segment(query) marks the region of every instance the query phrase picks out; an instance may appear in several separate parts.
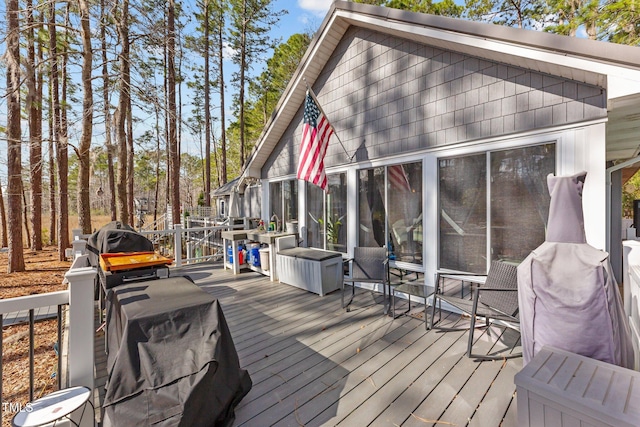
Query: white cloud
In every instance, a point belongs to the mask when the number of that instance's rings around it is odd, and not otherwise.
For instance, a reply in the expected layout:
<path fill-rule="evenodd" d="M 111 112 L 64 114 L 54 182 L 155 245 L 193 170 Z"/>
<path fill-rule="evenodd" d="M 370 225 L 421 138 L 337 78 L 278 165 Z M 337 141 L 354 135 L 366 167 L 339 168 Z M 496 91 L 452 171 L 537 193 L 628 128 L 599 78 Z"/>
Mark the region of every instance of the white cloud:
<path fill-rule="evenodd" d="M 325 15 L 329 9 L 332 3 L 332 0 L 298 0 L 298 5 L 301 9 L 312 12 L 318 15 Z"/>
<path fill-rule="evenodd" d="M 228 42 L 224 42 L 223 53 L 223 58 L 227 60 L 231 59 L 234 55 L 235 54 L 235 50 L 232 47 Z"/>
<path fill-rule="evenodd" d="M 305 14 L 298 17 L 298 21 L 302 24 L 304 25 L 308 25 L 310 22 L 310 21 L 309 17 Z"/>

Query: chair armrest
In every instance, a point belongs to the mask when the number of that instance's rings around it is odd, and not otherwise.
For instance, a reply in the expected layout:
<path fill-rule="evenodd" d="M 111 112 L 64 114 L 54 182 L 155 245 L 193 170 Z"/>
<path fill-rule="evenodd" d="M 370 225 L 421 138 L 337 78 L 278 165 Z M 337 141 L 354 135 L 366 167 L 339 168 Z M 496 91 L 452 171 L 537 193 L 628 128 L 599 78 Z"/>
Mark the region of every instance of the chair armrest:
<path fill-rule="evenodd" d="M 438 274 L 452 275 L 473 276 L 487 276 L 487 274 L 479 273 L 466 272 L 457 270 L 443 269 L 437 269 L 436 272 Z"/>
<path fill-rule="evenodd" d="M 477 286 L 478 290 L 484 292 L 484 291 L 503 292 L 516 292 L 519 290 L 516 288 L 511 289 L 507 288 L 495 288 L 483 286 Z"/>

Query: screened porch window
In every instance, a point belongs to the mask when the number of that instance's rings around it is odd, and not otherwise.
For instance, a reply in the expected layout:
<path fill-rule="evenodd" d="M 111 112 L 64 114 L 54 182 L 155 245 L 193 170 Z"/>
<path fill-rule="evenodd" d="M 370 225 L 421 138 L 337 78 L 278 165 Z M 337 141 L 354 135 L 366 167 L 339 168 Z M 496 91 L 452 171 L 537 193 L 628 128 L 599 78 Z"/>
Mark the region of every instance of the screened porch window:
<path fill-rule="evenodd" d="M 270 204 L 269 219 L 275 214 L 280 221 L 281 229 L 284 229 L 286 221 L 297 221 L 298 217 L 298 200 L 297 181 L 294 179 L 283 181 L 273 182 L 269 184 L 269 198 Z"/>
<path fill-rule="evenodd" d="M 328 185 L 326 194 L 320 187 L 307 183 L 307 207 L 308 211 L 307 226 L 307 236 L 308 246 L 342 252 L 346 252 L 347 228 L 347 190 L 346 173 L 340 173 L 327 175 Z"/>
<path fill-rule="evenodd" d="M 388 246 L 390 259 L 418 264 L 422 264 L 422 249 L 423 237 L 422 214 L 422 162 L 415 162 L 361 170 L 359 174 L 359 246 Z"/>
<path fill-rule="evenodd" d="M 534 249 L 544 241 L 550 197 L 546 185 L 546 175 L 555 172 L 555 144 L 546 144 L 444 159 L 439 160 L 439 204 L 440 210 L 439 267 L 477 273 L 486 273 L 490 261 L 496 259 L 520 262 Z"/>

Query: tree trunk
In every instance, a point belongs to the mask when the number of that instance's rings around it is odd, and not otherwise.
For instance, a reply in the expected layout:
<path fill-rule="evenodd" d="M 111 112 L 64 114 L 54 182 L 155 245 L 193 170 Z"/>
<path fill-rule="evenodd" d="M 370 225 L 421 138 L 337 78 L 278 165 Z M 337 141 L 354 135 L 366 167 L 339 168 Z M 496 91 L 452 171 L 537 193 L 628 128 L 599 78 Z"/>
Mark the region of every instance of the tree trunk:
<path fill-rule="evenodd" d="M 22 196 L 23 206 L 23 215 L 24 225 L 26 236 L 26 241 L 29 242 L 31 241 L 31 236 L 29 228 L 29 223 L 28 206 L 25 191 L 23 186 Z"/>
<path fill-rule="evenodd" d="M 36 77 L 36 56 L 35 47 L 33 7 L 32 0 L 27 2 L 27 34 L 28 40 L 27 71 L 27 84 L 28 88 L 26 106 L 28 110 L 29 132 L 30 143 L 29 148 L 29 164 L 31 188 L 30 196 L 31 206 L 30 222 L 33 233 L 29 238 L 31 249 L 35 251 L 42 250 L 42 125 L 41 88 Z"/>
<path fill-rule="evenodd" d="M 176 152 L 177 154 L 178 178 L 181 165 L 181 155 L 182 119 L 182 79 L 178 80 L 174 78 L 177 91 L 176 114 L 176 142 L 177 148 Z M 182 50 L 180 34 L 176 34 L 175 23 L 173 32 L 174 34 L 174 76 L 182 76 L 182 57 L 181 52 Z M 174 22 L 175 20 L 175 0 L 174 0 Z"/>
<path fill-rule="evenodd" d="M 205 155 L 204 178 L 204 206 L 211 207 L 211 199 L 210 195 L 211 189 L 211 129 L 210 106 L 210 66 L 209 62 L 210 40 L 210 5 L 209 0 L 204 0 L 203 20 L 204 28 L 204 50 L 203 55 L 205 63 L 204 70 L 204 97 L 205 131 Z"/>
<path fill-rule="evenodd" d="M 240 150 L 240 157 L 239 161 L 240 171 L 243 167 L 245 162 L 245 84 L 246 60 L 246 39 L 247 31 L 246 24 L 243 24 L 240 36 L 241 40 L 240 49 L 239 91 L 239 109 L 240 107 L 239 116 Z M 243 13 L 246 17 L 246 0 L 243 3 Z M 246 18 L 243 22 L 246 23 Z"/>
<path fill-rule="evenodd" d="M 92 74 L 92 63 L 93 57 L 91 43 L 90 15 L 87 0 L 79 0 L 79 4 L 83 50 L 82 80 L 83 92 L 83 108 L 82 131 L 78 154 L 79 160 L 78 205 L 78 214 L 79 226 L 85 234 L 91 233 L 92 226 L 91 221 L 90 196 L 89 188 L 90 180 L 90 152 L 92 135 L 93 109 Z"/>
<path fill-rule="evenodd" d="M 129 218 L 129 224 L 133 226 L 135 224 L 134 217 L 134 151 L 133 128 L 133 120 L 132 113 L 131 98 L 129 98 L 129 104 L 127 110 L 127 142 L 128 150 L 127 165 L 128 177 L 127 182 L 128 186 L 127 191 L 127 198 Z"/>
<path fill-rule="evenodd" d="M 175 54 L 175 0 L 169 0 L 168 5 L 167 23 L 168 39 L 167 57 L 168 75 L 168 105 L 169 125 L 169 139 L 168 141 L 169 151 L 170 196 L 173 222 L 180 221 L 180 199 L 179 176 L 179 157 L 177 135 L 176 95 Z"/>
<path fill-rule="evenodd" d="M 58 108 L 60 112 L 60 120 L 58 144 L 57 150 L 58 170 L 59 194 L 60 195 L 59 206 L 58 237 L 58 253 L 60 262 L 66 260 L 66 249 L 70 246 L 69 235 L 69 212 L 68 208 L 69 204 L 68 183 L 68 145 L 67 102 L 67 72 L 68 52 L 65 50 L 62 54 L 62 63 L 60 79 L 62 92 L 61 103 Z M 65 21 L 67 28 L 69 27 L 69 13 L 70 7 L 68 2 L 66 6 Z"/>
<path fill-rule="evenodd" d="M 220 111 L 221 133 L 220 142 L 221 160 L 220 165 L 221 171 L 218 182 L 220 186 L 227 183 L 227 158 L 226 149 L 227 145 L 226 140 L 225 103 L 225 85 L 223 69 L 224 57 L 224 11 L 221 4 L 217 7 L 220 12 L 217 23 L 218 49 L 218 57 L 220 101 Z"/>
<path fill-rule="evenodd" d="M 159 109 L 160 105 L 159 100 L 156 99 L 155 106 L 155 113 L 156 121 L 155 119 L 156 142 L 156 167 L 155 174 L 156 182 L 155 180 L 154 199 L 154 204 L 153 219 L 154 229 L 158 229 L 157 218 L 158 220 L 158 210 L 160 182 L 160 170 L 161 148 L 160 128 L 159 124 L 160 120 L 160 113 Z"/>
<path fill-rule="evenodd" d="M 5 212 L 4 198 L 2 192 L 2 185 L 0 181 L 0 248 L 8 247 L 7 226 L 7 220 Z"/>
<path fill-rule="evenodd" d="M 176 222 L 170 217 L 173 214 L 170 197 L 171 197 L 171 183 L 172 177 L 170 171 L 171 155 L 171 151 L 169 133 L 169 99 L 168 66 L 168 29 L 165 27 L 165 42 L 163 46 L 163 84 L 164 96 L 163 100 L 164 124 L 163 130 L 164 134 L 166 165 L 167 172 L 166 176 L 164 197 L 166 217 L 167 221 L 172 220 L 170 226 Z M 164 18 L 166 19 L 168 8 L 164 8 Z"/>
<path fill-rule="evenodd" d="M 49 111 L 49 141 L 48 145 L 49 155 L 49 191 L 50 213 L 49 229 L 50 231 L 49 244 L 56 244 L 57 213 L 56 192 L 56 177 L 55 154 L 54 148 L 57 136 L 54 130 L 57 119 L 55 119 L 53 97 L 54 86 L 50 78 L 49 83 L 50 96 Z"/>
<path fill-rule="evenodd" d="M 128 0 L 123 0 L 122 5 L 122 12 L 118 25 L 119 41 L 121 45 L 120 60 L 120 84 L 119 101 L 115 119 L 116 123 L 118 151 L 118 164 L 117 203 L 119 215 L 119 219 L 122 223 L 127 224 L 129 219 L 127 199 L 127 141 L 125 127 L 126 120 L 130 103 L 130 93 L 129 89 L 130 77 L 130 65 L 129 21 L 129 4 Z"/>
<path fill-rule="evenodd" d="M 117 220 L 116 199 L 116 193 L 115 176 L 113 164 L 114 147 L 113 146 L 111 136 L 113 130 L 111 121 L 110 100 L 109 98 L 110 84 L 108 65 L 105 18 L 106 13 L 105 8 L 105 0 L 101 0 L 100 4 L 101 8 L 101 18 L 100 35 L 102 51 L 102 65 L 103 95 L 105 130 L 105 143 L 107 152 L 108 180 L 109 189 L 111 221 Z"/>
<path fill-rule="evenodd" d="M 7 0 L 6 5 L 7 24 L 6 43 L 6 52 L 5 56 L 7 64 L 6 74 L 7 78 L 7 96 L 6 100 L 7 116 L 7 126 L 6 133 L 7 137 L 8 179 L 7 193 L 8 211 L 8 273 L 17 272 L 25 270 L 22 235 L 22 210 L 21 146 L 20 75 L 19 4 L 18 0 Z"/>

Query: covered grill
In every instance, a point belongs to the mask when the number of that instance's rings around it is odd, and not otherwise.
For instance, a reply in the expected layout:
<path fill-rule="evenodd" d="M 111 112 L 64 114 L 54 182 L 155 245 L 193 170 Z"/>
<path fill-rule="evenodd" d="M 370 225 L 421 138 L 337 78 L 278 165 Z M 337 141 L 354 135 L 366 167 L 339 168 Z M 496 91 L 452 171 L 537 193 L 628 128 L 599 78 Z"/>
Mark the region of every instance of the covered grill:
<path fill-rule="evenodd" d="M 114 221 L 107 224 L 89 237 L 87 246 L 90 265 L 97 268 L 101 287 L 105 291 L 119 285 L 133 281 L 141 281 L 168 277 L 168 270 L 167 265 L 173 262 L 169 258 L 156 254 L 152 242 L 129 226 L 118 221 Z"/>

